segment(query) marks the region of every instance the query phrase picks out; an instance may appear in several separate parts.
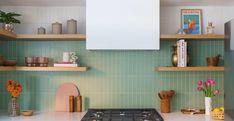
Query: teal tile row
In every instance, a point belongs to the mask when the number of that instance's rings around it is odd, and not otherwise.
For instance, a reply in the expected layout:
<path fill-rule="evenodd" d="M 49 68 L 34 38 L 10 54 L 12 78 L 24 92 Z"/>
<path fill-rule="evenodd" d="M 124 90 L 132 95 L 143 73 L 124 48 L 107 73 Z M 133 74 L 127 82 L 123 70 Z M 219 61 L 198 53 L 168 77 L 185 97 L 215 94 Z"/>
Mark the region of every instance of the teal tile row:
<path fill-rule="evenodd" d="M 23 92 L 20 97 L 20 101 L 22 109 L 32 109 L 40 111 L 53 111 L 55 108 L 55 96 L 56 90 L 61 83 L 71 82 L 77 85 L 83 97 L 84 107 L 85 109 L 90 108 L 155 108 L 159 109 L 160 102 L 156 94 L 161 90 L 174 89 L 176 93 L 172 100 L 172 110 L 176 111 L 182 108 L 204 108 L 204 98 L 202 94 L 196 90 L 196 84 L 197 80 L 204 80 L 210 78 L 215 79 L 217 83 L 215 87 L 221 90 L 221 94 L 213 98 L 213 106 L 223 106 L 223 72 L 155 72 L 154 68 L 158 66 L 171 66 L 170 57 L 171 59 L 171 47 L 176 41 L 165 41 L 161 42 L 161 47 L 160 51 L 129 51 L 125 50 L 119 51 L 89 51 L 85 49 L 85 41 L 42 41 L 12 40 L 8 41 L 2 40 L 0 43 L 0 54 L 4 55 L 6 59 L 16 59 L 19 66 L 24 65 L 24 57 L 29 56 L 45 56 L 50 57 L 50 61 L 56 61 L 62 59 L 62 52 L 67 51 L 73 51 L 77 53 L 79 57 L 79 63 L 83 66 L 87 66 L 91 68 L 89 71 L 85 72 L 0 72 L 0 110 L 7 110 L 7 104 L 9 97 L 5 85 L 6 80 L 11 79 L 20 81 L 23 85 Z M 223 41 L 189 41 L 189 55 L 191 59 L 190 65 L 197 66 L 206 66 L 206 57 L 221 54 L 223 57 Z M 223 65 L 223 61 L 221 61 L 221 65 Z"/>

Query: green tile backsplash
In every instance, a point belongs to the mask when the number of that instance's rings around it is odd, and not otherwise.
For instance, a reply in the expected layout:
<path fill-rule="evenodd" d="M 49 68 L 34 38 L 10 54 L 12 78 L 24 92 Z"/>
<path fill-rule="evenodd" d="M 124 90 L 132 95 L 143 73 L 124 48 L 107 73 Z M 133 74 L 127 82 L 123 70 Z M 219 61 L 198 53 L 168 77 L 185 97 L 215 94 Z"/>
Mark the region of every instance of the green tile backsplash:
<path fill-rule="evenodd" d="M 173 89 L 176 91 L 176 95 L 172 101 L 172 107 L 173 111 L 179 110 L 182 108 L 203 108 L 204 100 L 202 93 L 196 91 L 196 84 L 197 80 L 203 80 L 209 78 L 215 79 L 217 84 L 215 87 L 221 89 L 221 94 L 213 98 L 213 102 L 214 106 L 223 106 L 223 72 L 157 72 L 153 70 L 157 66 L 171 66 L 170 58 L 171 56 L 171 47 L 176 41 L 162 41 L 160 51 L 127 51 L 129 50 L 115 51 L 111 50 L 105 51 L 89 51 L 85 49 L 85 41 L 39 41 L 17 40 L 0 40 L 0 54 L 4 55 L 7 59 L 17 59 L 18 65 L 24 65 L 24 57 L 29 56 L 47 56 L 54 60 L 60 60 L 64 51 L 73 51 L 77 53 L 79 57 L 79 62 L 82 66 L 86 66 L 90 67 L 90 70 L 86 72 L 0 72 L 0 110 L 7 110 L 7 104 L 9 97 L 5 85 L 6 80 L 11 79 L 20 81 L 23 85 L 23 92 L 20 97 L 20 101 L 22 109 L 33 109 L 41 111 L 53 111 L 55 107 L 55 93 L 58 86 L 63 83 L 71 82 L 77 85 L 83 98 L 85 109 L 90 108 L 155 108 L 159 109 L 159 99 L 156 95 L 160 90 Z M 191 65 L 195 65 L 206 66 L 206 56 L 214 56 L 218 54 L 223 54 L 223 41 L 188 41 L 189 45 L 189 53 L 191 61 Z M 223 61 L 221 63 L 223 66 Z"/>

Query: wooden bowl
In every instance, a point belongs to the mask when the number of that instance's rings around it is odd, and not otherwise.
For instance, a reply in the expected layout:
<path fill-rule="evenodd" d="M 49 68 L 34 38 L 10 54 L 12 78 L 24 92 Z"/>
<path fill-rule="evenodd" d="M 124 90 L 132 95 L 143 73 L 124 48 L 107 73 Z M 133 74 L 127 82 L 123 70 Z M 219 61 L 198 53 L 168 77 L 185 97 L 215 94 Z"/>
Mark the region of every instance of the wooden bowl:
<path fill-rule="evenodd" d="M 33 111 L 31 110 L 24 110 L 26 111 L 22 111 L 22 115 L 25 116 L 32 116 L 33 115 Z"/>
<path fill-rule="evenodd" d="M 0 66 L 2 66 L 4 61 L 4 57 L 0 55 Z"/>
<path fill-rule="evenodd" d="M 16 62 L 17 64 L 16 60 L 6 60 L 3 62 L 3 66 L 16 66 Z"/>

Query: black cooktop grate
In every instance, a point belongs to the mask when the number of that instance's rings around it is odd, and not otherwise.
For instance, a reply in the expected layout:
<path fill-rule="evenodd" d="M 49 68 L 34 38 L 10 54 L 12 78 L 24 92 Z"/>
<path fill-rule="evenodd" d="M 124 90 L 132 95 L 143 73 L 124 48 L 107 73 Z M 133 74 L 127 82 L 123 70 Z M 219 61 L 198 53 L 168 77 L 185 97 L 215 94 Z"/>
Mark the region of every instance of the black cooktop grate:
<path fill-rule="evenodd" d="M 154 109 L 89 109 L 88 111 L 82 119 L 81 121 L 164 121 L 160 114 Z"/>

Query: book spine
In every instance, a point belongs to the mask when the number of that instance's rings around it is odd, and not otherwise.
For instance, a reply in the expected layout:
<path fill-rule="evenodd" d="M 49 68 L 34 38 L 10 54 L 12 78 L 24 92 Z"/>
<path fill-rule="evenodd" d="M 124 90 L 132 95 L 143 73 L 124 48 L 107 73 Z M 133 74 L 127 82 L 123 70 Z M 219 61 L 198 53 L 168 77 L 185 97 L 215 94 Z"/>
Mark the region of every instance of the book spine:
<path fill-rule="evenodd" d="M 185 58 L 184 63 L 185 61 L 185 67 L 187 67 L 187 57 L 188 59 L 187 54 L 187 42 L 185 42 Z"/>
<path fill-rule="evenodd" d="M 77 67 L 79 65 L 75 64 L 54 64 L 54 67 Z"/>
<path fill-rule="evenodd" d="M 180 45 L 178 40 L 177 43 L 177 59 L 178 57 L 177 67 L 180 67 Z"/>
<path fill-rule="evenodd" d="M 184 43 L 185 42 L 181 41 L 181 67 L 184 67 Z"/>

